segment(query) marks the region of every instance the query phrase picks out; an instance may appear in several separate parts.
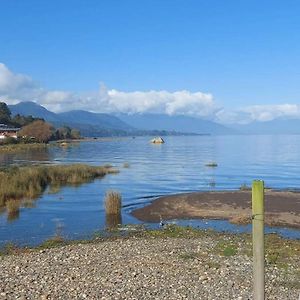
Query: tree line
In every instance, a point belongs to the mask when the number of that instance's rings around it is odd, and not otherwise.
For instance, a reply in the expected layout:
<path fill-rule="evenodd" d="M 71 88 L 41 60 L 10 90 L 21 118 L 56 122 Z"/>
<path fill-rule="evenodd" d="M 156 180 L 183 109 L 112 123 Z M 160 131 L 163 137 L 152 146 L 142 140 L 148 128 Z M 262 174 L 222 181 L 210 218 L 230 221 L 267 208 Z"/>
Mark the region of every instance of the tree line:
<path fill-rule="evenodd" d="M 23 116 L 19 114 L 12 117 L 11 111 L 5 102 L 0 102 L 0 123 L 12 127 L 16 127 L 21 129 L 18 132 L 18 140 L 13 139 L 9 138 L 6 142 L 12 142 L 16 143 L 19 139 L 24 142 L 28 142 L 32 141 L 37 142 L 46 143 L 52 140 L 69 139 L 78 139 L 81 137 L 79 131 L 66 126 L 61 127 L 57 129 L 49 123 L 47 123 L 44 119 L 40 118 L 36 118 L 32 116 Z"/>

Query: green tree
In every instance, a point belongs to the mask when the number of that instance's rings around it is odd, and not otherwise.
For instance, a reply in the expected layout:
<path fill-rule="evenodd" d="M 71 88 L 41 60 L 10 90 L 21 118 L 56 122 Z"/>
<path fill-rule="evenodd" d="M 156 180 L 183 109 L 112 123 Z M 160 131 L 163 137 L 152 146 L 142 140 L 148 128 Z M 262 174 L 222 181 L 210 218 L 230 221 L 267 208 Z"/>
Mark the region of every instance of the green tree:
<path fill-rule="evenodd" d="M 71 138 L 71 128 L 67 126 L 63 126 L 63 127 L 57 129 L 56 135 L 58 139 L 67 139 Z"/>
<path fill-rule="evenodd" d="M 80 139 L 81 137 L 80 131 L 76 129 L 71 129 L 71 138 L 74 139 Z"/>
<path fill-rule="evenodd" d="M 0 123 L 3 124 L 9 124 L 11 119 L 11 112 L 8 107 L 6 103 L 2 102 L 0 102 Z"/>

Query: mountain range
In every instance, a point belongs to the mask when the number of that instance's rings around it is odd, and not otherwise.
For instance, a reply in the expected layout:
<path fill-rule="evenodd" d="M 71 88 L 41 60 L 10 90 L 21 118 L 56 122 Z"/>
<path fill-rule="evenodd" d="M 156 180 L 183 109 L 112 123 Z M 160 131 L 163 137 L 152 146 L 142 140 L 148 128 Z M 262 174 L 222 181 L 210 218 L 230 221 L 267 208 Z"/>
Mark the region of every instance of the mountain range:
<path fill-rule="evenodd" d="M 87 111 L 75 110 L 69 112 L 59 113 L 55 113 L 48 110 L 42 106 L 37 104 L 33 102 L 21 102 L 15 105 L 9 105 L 12 115 L 20 114 L 26 116 L 31 115 L 37 118 L 42 118 L 46 121 L 52 124 L 56 127 L 67 126 L 80 130 L 83 136 L 107 136 L 114 135 L 121 136 L 125 135 L 134 130 L 133 128 L 118 118 L 114 116 L 106 114 L 98 113 L 92 113 Z"/>
<path fill-rule="evenodd" d="M 19 114 L 27 116 L 31 115 L 34 117 L 42 118 L 57 127 L 65 125 L 74 128 L 79 129 L 84 136 L 97 136 L 120 135 L 135 135 L 172 134 L 176 135 L 183 134 L 232 134 L 236 131 L 211 121 L 184 116 L 172 116 L 160 114 L 114 114 L 96 113 L 80 110 L 76 110 L 60 113 L 55 113 L 48 110 L 44 107 L 33 102 L 21 102 L 15 105 L 8 105 L 13 115 Z"/>
<path fill-rule="evenodd" d="M 226 135 L 233 134 L 300 134 L 300 119 L 277 119 L 265 122 L 254 122 L 244 125 L 235 124 L 227 126 L 208 120 L 189 116 L 178 115 L 154 114 L 147 113 L 141 114 L 130 114 L 120 113 L 116 114 L 96 113 L 80 110 L 76 110 L 60 113 L 55 113 L 48 110 L 44 107 L 34 102 L 21 102 L 15 105 L 10 105 L 9 107 L 13 115 L 17 114 L 42 118 L 56 127 L 67 126 L 80 130 L 83 136 L 115 136 L 138 135 L 171 135 L 194 134 Z"/>
<path fill-rule="evenodd" d="M 216 135 L 231 134 L 238 133 L 234 130 L 226 127 L 217 123 L 211 121 L 193 117 L 189 116 L 179 115 L 153 114 L 148 113 L 140 114 L 123 114 L 125 113 L 117 115 L 120 119 L 128 124 L 133 127 L 146 130 L 150 130 L 154 127 L 158 130 L 162 130 L 184 132 L 190 132 L 200 134 L 209 134 Z"/>

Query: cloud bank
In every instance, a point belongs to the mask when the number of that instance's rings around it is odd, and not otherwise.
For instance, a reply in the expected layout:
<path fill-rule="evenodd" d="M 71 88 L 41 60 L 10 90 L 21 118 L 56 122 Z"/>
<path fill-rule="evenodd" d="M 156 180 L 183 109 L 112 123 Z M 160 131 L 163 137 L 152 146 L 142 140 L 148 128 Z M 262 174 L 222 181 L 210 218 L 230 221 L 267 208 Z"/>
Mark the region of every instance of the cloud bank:
<path fill-rule="evenodd" d="M 113 89 L 107 89 L 103 83 L 97 91 L 78 94 L 72 92 L 56 90 L 48 90 L 40 86 L 32 79 L 28 76 L 21 74 L 15 74 L 4 65 L 0 63 L 0 94 L 1 100 L 10 104 L 14 104 L 23 101 L 34 101 L 55 112 L 65 111 L 73 109 L 82 109 L 97 112 L 113 112 L 136 113 L 143 113 L 147 112 L 156 113 L 165 113 L 171 115 L 177 114 L 194 115 L 205 117 L 212 117 L 218 109 L 211 94 L 199 92 L 192 92 L 184 90 L 175 92 L 161 91 L 145 91 L 124 92 Z"/>
<path fill-rule="evenodd" d="M 264 122 L 271 121 L 278 118 L 285 119 L 300 119 L 300 105 L 294 104 L 279 104 L 277 105 L 257 105 L 249 106 L 232 111 L 228 111 L 224 109 L 222 109 L 216 113 L 216 118 L 220 123 L 229 124 L 237 123 L 240 124 L 247 124 L 256 121 L 260 122 Z"/>
<path fill-rule="evenodd" d="M 166 91 L 143 91 L 125 92 L 114 89 L 108 89 L 102 82 L 98 90 L 81 93 L 75 93 L 70 91 L 54 90 L 49 90 L 40 86 L 29 76 L 12 72 L 5 64 L 0 63 L 0 101 L 4 101 L 8 104 L 15 104 L 22 101 L 33 101 L 44 106 L 51 111 L 58 112 L 79 109 L 97 112 L 103 112 L 110 113 L 114 112 L 131 113 L 163 113 L 171 115 L 187 115 L 205 118 L 226 124 L 238 123 L 243 124 L 249 123 L 255 121 L 265 122 L 278 118 L 300 118 L 300 105 L 291 104 L 269 105 L 259 105 L 243 107 L 239 109 L 229 111 L 217 105 L 212 95 L 208 93 L 198 92 L 192 92 L 185 90 L 172 92 Z"/>

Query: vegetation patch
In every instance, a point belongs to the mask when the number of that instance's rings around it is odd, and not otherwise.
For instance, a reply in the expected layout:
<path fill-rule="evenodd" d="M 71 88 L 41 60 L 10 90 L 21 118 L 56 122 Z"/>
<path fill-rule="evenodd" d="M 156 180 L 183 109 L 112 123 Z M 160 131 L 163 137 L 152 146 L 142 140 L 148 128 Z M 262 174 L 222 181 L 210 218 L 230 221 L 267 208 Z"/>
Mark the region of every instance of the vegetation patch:
<path fill-rule="evenodd" d="M 173 224 L 167 224 L 160 230 L 149 230 L 145 231 L 146 236 L 157 237 L 163 237 L 184 238 L 193 238 L 202 236 L 207 233 L 204 231 L 199 230 L 192 227 L 186 226 L 180 226 Z"/>
<path fill-rule="evenodd" d="M 228 241 L 222 240 L 218 242 L 214 250 L 217 254 L 228 257 L 236 255 L 238 253 L 238 249 L 237 244 L 231 241 Z"/>
<path fill-rule="evenodd" d="M 44 249 L 53 248 L 69 244 L 60 236 L 55 236 L 43 242 L 38 248 L 39 249 Z"/>
<path fill-rule="evenodd" d="M 121 210 L 122 206 L 122 198 L 120 193 L 116 191 L 108 191 L 106 194 L 104 204 L 105 202 L 106 218 L 106 225 L 107 229 L 113 230 L 117 228 L 122 222 Z"/>
<path fill-rule="evenodd" d="M 287 262 L 293 257 L 300 257 L 300 241 L 294 240 L 286 240 L 275 234 L 269 234 L 271 235 L 266 235 L 265 242 L 265 246 L 266 260 L 268 264 L 275 264 L 279 267 L 283 267 L 284 269 L 287 265 Z"/>
<path fill-rule="evenodd" d="M 105 204 L 106 214 L 113 214 L 117 215 L 121 213 L 122 199 L 122 198 L 120 193 L 116 191 L 109 191 L 106 193 L 105 200 Z"/>
<path fill-rule="evenodd" d="M 109 167 L 99 167 L 80 164 L 75 164 L 71 165 L 38 166 L 22 167 L 13 167 L 0 170 L 0 206 L 5 206 L 8 202 L 8 209 L 16 211 L 15 203 L 10 202 L 25 199 L 35 199 L 42 193 L 43 193 L 47 186 L 52 186 L 56 187 L 67 185 L 77 185 L 91 181 L 96 178 L 99 178 L 111 173 L 117 173 L 118 171 Z"/>
<path fill-rule="evenodd" d="M 27 143 L 23 142 L 17 143 L 11 143 L 9 142 L 6 144 L 1 143 L 0 146 L 0 153 L 7 153 L 22 152 L 30 150 L 37 150 L 44 149 L 48 147 L 48 145 L 43 143 Z M 14 141 L 18 141 L 16 140 L 14 139 Z M 9 140 L 9 138 L 6 139 Z"/>

